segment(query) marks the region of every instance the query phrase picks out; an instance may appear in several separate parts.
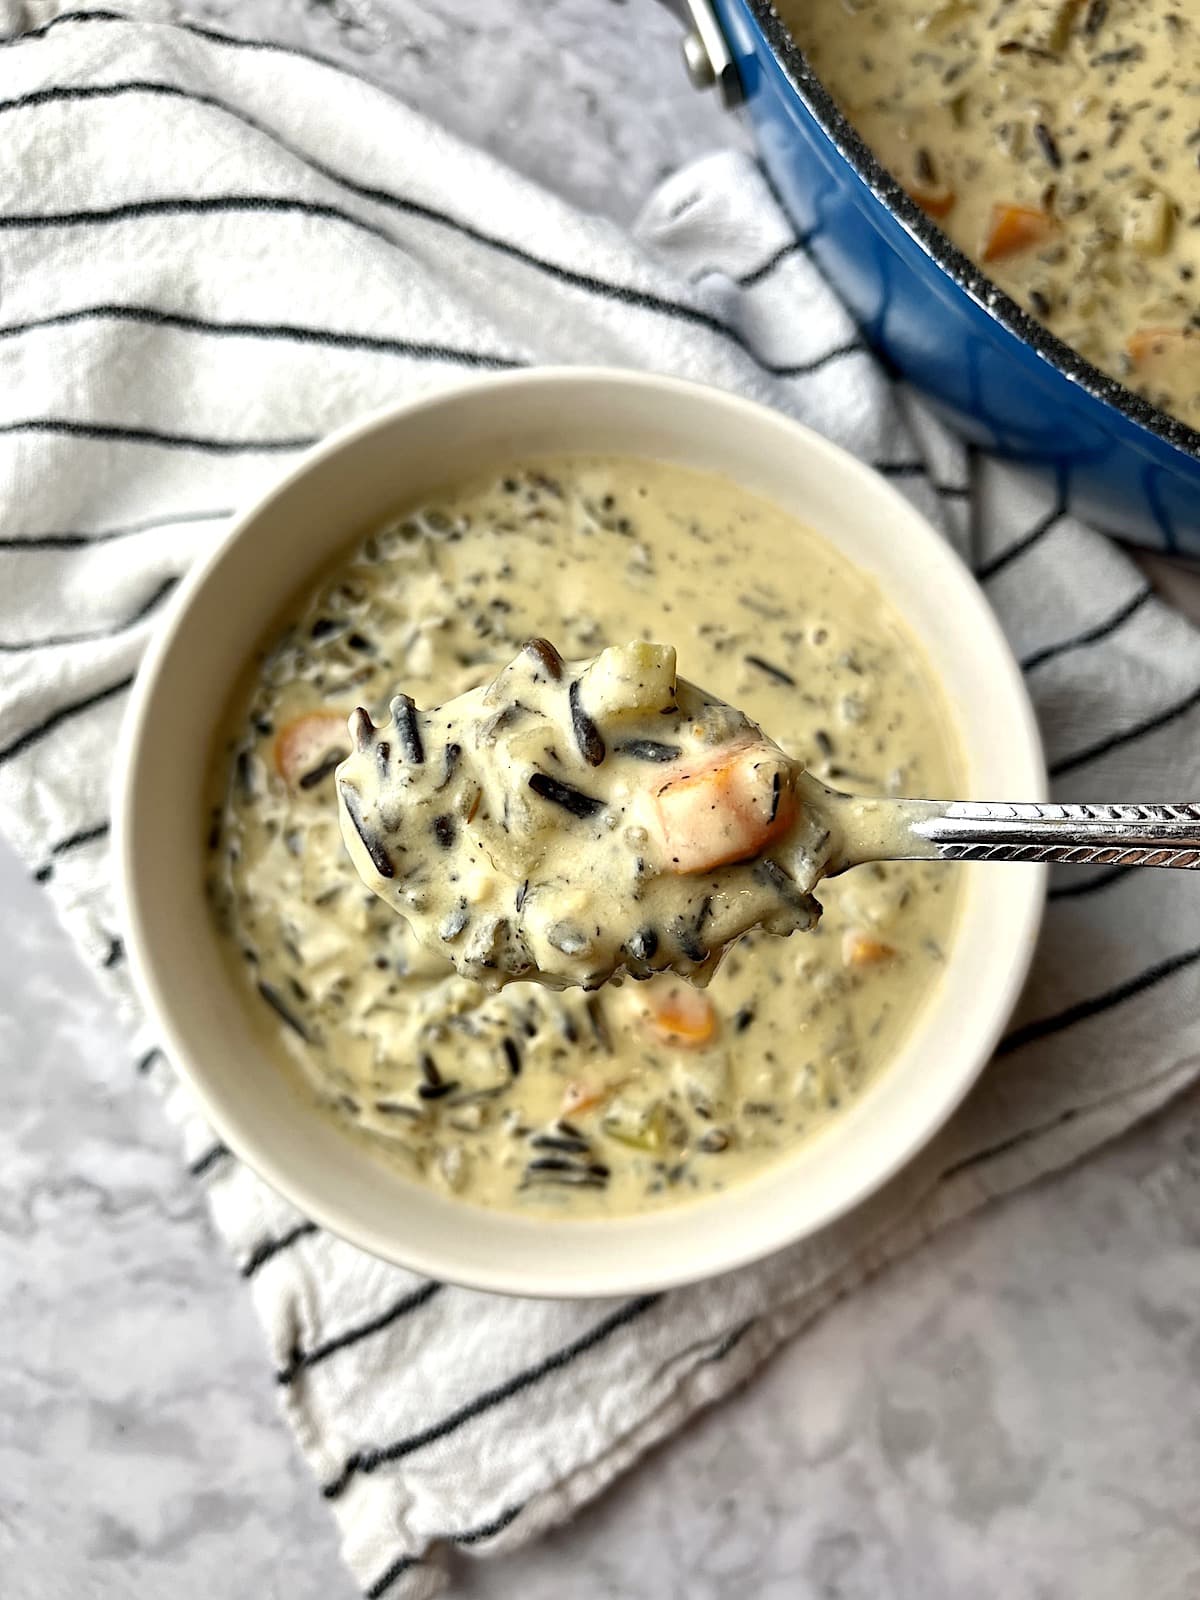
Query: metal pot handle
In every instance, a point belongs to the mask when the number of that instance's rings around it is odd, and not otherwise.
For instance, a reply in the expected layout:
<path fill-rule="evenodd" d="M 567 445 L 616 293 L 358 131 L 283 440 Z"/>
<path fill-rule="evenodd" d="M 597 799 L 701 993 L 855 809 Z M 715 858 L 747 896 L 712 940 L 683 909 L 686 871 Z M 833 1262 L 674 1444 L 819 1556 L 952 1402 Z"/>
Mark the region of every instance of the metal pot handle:
<path fill-rule="evenodd" d="M 685 29 L 682 45 L 684 63 L 690 81 L 695 89 L 704 90 L 715 87 L 723 106 L 729 110 L 742 102 L 744 93 L 735 62 L 710 0 L 662 0 L 668 9 L 679 18 Z"/>

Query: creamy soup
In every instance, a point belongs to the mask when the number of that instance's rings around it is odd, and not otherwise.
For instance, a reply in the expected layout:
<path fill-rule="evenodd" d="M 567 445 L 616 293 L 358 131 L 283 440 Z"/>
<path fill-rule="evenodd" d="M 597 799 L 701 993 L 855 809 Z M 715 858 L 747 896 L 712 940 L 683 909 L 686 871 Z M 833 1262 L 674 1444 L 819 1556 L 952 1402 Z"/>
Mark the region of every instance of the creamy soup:
<path fill-rule="evenodd" d="M 452 961 L 457 971 L 492 988 L 523 978 L 595 990 L 618 973 L 643 981 L 664 970 L 705 982 L 730 943 L 757 927 L 781 935 L 813 927 L 821 908 L 811 894 L 836 849 L 823 791 L 743 713 L 677 676 L 675 648 L 641 640 L 608 648 L 586 662 L 567 662 L 549 640 L 535 637 L 489 682 L 423 713 L 405 693 L 392 698 L 390 720 L 378 729 L 362 707 L 348 721 L 354 750 L 336 774 L 343 839 L 363 882 L 406 919 L 423 945 Z"/>
<path fill-rule="evenodd" d="M 257 661 L 216 753 L 210 851 L 213 909 L 268 1045 L 301 1090 L 370 1152 L 416 1178 L 480 1204 L 572 1217 L 639 1210 L 710 1192 L 743 1178 L 814 1134 L 884 1066 L 939 976 L 955 915 L 957 868 L 913 863 L 866 866 L 821 887 L 824 915 L 812 930 L 785 939 L 754 931 L 736 943 L 704 991 L 670 974 L 587 992 L 512 981 L 496 993 L 461 975 L 358 877 L 339 831 L 335 770 L 352 752 L 346 721 L 356 707 L 402 736 L 391 710 L 398 687 L 427 708 L 486 683 L 534 637 L 553 637 L 568 658 L 583 660 L 609 644 L 672 639 L 682 674 L 739 706 L 819 781 L 868 794 L 949 795 L 962 790 L 944 699 L 922 655 L 873 581 L 784 513 L 723 481 L 670 465 L 622 459 L 552 458 L 467 483 L 408 513 L 365 541 L 303 600 Z"/>
<path fill-rule="evenodd" d="M 958 245 L 1019 303 L 1089 360 L 1196 428 L 1200 421 L 1200 10 L 1192 0 L 777 0 L 781 14 L 818 75 L 886 167 Z"/>

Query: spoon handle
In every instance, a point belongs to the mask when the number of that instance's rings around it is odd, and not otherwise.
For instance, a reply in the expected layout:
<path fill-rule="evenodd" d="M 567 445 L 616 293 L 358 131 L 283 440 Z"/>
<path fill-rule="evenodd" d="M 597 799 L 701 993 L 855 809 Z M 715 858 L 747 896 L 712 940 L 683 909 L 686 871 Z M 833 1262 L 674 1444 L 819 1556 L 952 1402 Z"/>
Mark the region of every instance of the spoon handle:
<path fill-rule="evenodd" d="M 916 856 L 945 860 L 1050 862 L 1086 865 L 1097 864 L 1200 869 L 1200 806 L 1191 804 L 1054 804 L 902 801 L 894 802 Z"/>

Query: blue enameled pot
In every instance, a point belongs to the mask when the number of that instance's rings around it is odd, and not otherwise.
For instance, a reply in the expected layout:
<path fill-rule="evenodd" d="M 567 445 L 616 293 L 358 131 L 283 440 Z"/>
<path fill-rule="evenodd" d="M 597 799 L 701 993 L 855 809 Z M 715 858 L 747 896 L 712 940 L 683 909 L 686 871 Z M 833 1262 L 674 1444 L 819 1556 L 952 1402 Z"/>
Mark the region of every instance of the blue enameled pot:
<path fill-rule="evenodd" d="M 814 76 L 767 0 L 710 0 L 733 60 L 764 165 L 803 237 L 873 344 L 933 401 L 963 435 L 991 451 L 1032 463 L 1058 475 L 1072 509 L 1101 527 L 1149 545 L 1200 557 L 1200 433 L 1158 410 L 1085 361 L 1023 312 L 955 248 L 875 160 Z"/>

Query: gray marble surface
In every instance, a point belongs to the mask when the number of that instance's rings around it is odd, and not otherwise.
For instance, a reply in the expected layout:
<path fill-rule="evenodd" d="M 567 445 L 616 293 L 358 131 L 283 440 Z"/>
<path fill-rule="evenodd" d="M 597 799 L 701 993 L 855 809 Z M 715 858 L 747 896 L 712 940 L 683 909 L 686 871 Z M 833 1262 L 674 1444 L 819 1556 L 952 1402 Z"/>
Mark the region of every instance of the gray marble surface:
<path fill-rule="evenodd" d="M 686 1600 L 1009 1600 L 1183 1599 L 1200 1594 L 1200 1413 L 1200 1099 L 1193 1099 L 1092 1161 L 952 1231 L 839 1307 L 777 1357 L 752 1385 L 657 1452 L 574 1524 L 518 1556 L 456 1566 L 457 1593 L 481 1598 Z M 208 1600 L 213 1594 L 336 1600 L 356 1592 L 338 1560 L 332 1524 L 281 1423 L 248 1301 L 217 1241 L 156 1105 L 129 1069 L 130 1050 L 34 886 L 0 846 L 0 1492 L 0 1594 L 7 1600 Z M 646 0 L 398 0 L 387 6 L 267 0 L 196 0 L 191 14 L 342 56 L 579 202 L 628 218 L 655 178 L 701 151 L 740 136 L 734 126 L 682 86 L 674 25 Z"/>

